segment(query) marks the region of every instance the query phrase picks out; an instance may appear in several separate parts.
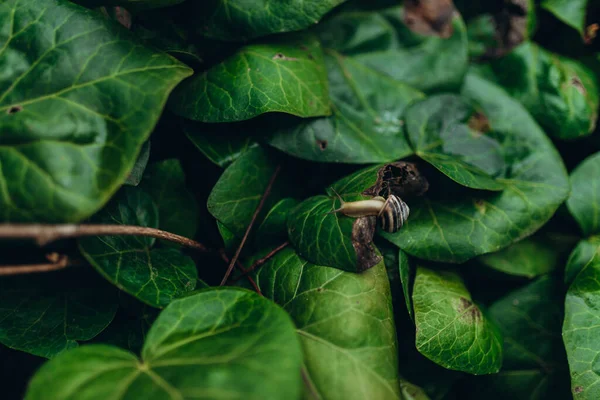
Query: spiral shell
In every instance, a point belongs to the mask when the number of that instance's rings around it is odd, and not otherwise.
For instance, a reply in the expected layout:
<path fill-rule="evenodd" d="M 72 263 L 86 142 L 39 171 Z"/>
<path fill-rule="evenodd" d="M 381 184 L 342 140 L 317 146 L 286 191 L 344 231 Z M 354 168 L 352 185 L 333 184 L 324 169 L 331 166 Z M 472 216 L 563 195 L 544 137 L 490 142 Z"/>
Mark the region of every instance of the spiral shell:
<path fill-rule="evenodd" d="M 407 204 L 398 197 L 394 195 L 390 195 L 386 200 L 378 215 L 378 219 L 383 230 L 390 233 L 394 233 L 400 230 L 409 216 L 410 210 Z"/>

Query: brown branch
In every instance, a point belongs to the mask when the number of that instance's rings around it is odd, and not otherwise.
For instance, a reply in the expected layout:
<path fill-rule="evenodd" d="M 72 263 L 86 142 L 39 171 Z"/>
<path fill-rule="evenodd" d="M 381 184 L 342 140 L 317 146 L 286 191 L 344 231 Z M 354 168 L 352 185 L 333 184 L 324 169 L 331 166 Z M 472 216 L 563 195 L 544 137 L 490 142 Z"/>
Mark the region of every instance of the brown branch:
<path fill-rule="evenodd" d="M 278 165 L 275 169 L 256 209 L 241 241 L 236 251 L 220 284 L 221 287 L 226 283 L 241 252 L 243 248 L 251 230 L 260 212 L 261 211 L 270 192 L 281 167 Z"/>
<path fill-rule="evenodd" d="M 60 270 L 76 264 L 71 262 L 67 255 L 60 255 L 57 253 L 50 253 L 45 257 L 51 262 L 40 264 L 30 264 L 10 266 L 0 266 L 0 276 L 8 276 L 26 274 L 48 272 Z"/>
<path fill-rule="evenodd" d="M 153 228 L 130 225 L 80 224 L 67 224 L 55 225 L 33 224 L 0 224 L 0 239 L 34 239 L 39 246 L 44 246 L 50 243 L 61 239 L 90 236 L 102 236 L 106 235 L 119 236 L 146 236 L 169 241 L 204 252 L 211 251 L 200 243 L 185 237 L 168 232 Z"/>
<path fill-rule="evenodd" d="M 259 295 L 263 296 L 262 291 L 261 293 L 260 289 L 252 277 L 245 275 L 250 284 L 252 285 L 254 289 Z M 219 255 L 220 253 L 222 259 L 227 263 L 231 262 L 230 261 L 224 249 L 219 249 Z M 244 267 L 239 260 L 236 263 L 236 267 L 244 274 L 248 272 L 248 270 L 244 268 Z"/>
<path fill-rule="evenodd" d="M 236 281 L 240 279 L 260 267 L 264 264 L 271 258 L 280 251 L 289 245 L 288 240 L 274 249 L 264 257 L 256 261 L 248 268 L 242 270 L 243 274 L 233 280 Z"/>

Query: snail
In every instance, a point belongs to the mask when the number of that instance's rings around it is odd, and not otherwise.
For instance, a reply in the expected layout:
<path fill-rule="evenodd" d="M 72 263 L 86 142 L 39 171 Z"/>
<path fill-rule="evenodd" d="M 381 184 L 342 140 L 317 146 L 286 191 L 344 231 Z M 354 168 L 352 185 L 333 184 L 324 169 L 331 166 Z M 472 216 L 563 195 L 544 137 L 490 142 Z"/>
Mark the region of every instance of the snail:
<path fill-rule="evenodd" d="M 383 230 L 390 233 L 394 233 L 401 229 L 403 225 L 409 216 L 409 206 L 399 197 L 392 194 L 386 199 L 380 196 L 373 197 L 372 199 L 350 202 L 344 202 L 340 195 L 332 188 L 332 190 L 337 196 L 341 203 L 340 208 L 331 211 L 330 213 L 335 213 L 340 212 L 344 215 L 357 218 L 368 216 L 377 216 Z"/>

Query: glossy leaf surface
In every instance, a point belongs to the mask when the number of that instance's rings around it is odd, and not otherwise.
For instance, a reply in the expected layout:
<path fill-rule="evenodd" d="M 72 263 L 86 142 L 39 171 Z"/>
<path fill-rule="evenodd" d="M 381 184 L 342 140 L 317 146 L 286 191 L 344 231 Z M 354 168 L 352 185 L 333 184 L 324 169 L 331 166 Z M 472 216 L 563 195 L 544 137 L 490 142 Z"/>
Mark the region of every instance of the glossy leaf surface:
<path fill-rule="evenodd" d="M 570 212 L 578 223 L 585 236 L 600 232 L 600 191 L 600 153 L 596 153 L 586 159 L 572 171 L 570 178 L 572 190 L 570 196 L 567 200 L 567 206 Z"/>

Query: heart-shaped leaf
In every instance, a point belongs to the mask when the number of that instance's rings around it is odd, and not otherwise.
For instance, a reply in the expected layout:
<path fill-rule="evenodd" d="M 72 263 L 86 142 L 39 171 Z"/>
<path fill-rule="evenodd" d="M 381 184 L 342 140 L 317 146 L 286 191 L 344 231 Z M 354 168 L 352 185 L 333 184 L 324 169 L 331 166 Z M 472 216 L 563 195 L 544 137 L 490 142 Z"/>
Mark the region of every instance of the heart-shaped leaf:
<path fill-rule="evenodd" d="M 268 138 L 268 143 L 277 148 L 296 157 L 319 162 L 354 163 L 364 163 L 393 161 L 412 154 L 412 150 L 407 142 L 402 129 L 402 117 L 405 107 L 414 100 L 422 98 L 422 93 L 401 82 L 395 80 L 374 69 L 359 63 L 350 57 L 345 57 L 334 51 L 328 51 L 325 58 L 328 73 L 330 96 L 332 103 L 333 115 L 329 117 L 304 120 L 292 117 L 278 118 L 278 125 L 282 126 Z"/>
<path fill-rule="evenodd" d="M 198 206 L 194 197 L 189 191 L 186 186 L 185 175 L 183 170 L 179 161 L 175 159 L 169 159 L 150 165 L 147 170 L 142 181 L 141 188 L 149 194 L 158 208 L 159 216 L 159 229 L 190 238 L 193 238 L 197 230 Z M 167 245 L 173 245 L 171 241 Z"/>
<path fill-rule="evenodd" d="M 2 277 L 0 283 L 0 342 L 8 347 L 43 357 L 51 358 L 68 349 L 78 346 L 78 342 L 92 339 L 108 326 L 114 317 L 118 307 L 116 290 L 101 279 L 83 268 L 51 273 L 16 277 Z"/>
<path fill-rule="evenodd" d="M 475 375 L 497 373 L 502 365 L 502 336 L 496 327 L 473 301 L 460 276 L 454 272 L 444 271 L 436 271 L 418 266 L 413 291 L 413 298 L 416 329 L 416 346 L 420 353 L 445 368 L 462 371 Z"/>
<path fill-rule="evenodd" d="M 600 264 L 600 236 L 592 236 L 579 242 L 569 257 L 565 271 L 565 283 L 570 285 L 581 271 L 591 265 Z"/>
<path fill-rule="evenodd" d="M 478 116 L 468 102 L 459 96 L 449 95 L 437 95 L 418 102 L 408 108 L 406 112 L 406 130 L 410 141 L 417 155 L 431 164 L 441 172 L 456 182 L 473 189 L 500 190 L 504 189 L 503 183 L 493 179 L 502 173 L 505 167 L 505 163 L 500 143 L 492 138 L 485 136 L 487 132 L 474 129 L 469 126 Z"/>
<path fill-rule="evenodd" d="M 579 273 L 568 290 L 565 301 L 565 317 L 563 325 L 563 339 L 567 354 L 571 377 L 571 389 L 574 399 L 591 399 L 600 398 L 600 377 L 598 373 L 598 362 L 600 355 L 600 308 L 600 263 L 590 264 Z"/>
<path fill-rule="evenodd" d="M 0 188 L 0 218 L 5 221 L 65 222 L 82 220 L 101 208 L 128 176 L 144 143 L 157 122 L 170 90 L 193 71 L 172 57 L 145 47 L 125 29 L 104 19 L 99 13 L 85 9 L 65 0 L 7 0 L 0 3 L 0 25 L 4 28 L 0 34 L 0 130 Z"/>
<path fill-rule="evenodd" d="M 492 129 L 485 134 L 500 144 L 500 152 L 504 160 L 504 168 L 497 180 L 506 187 L 502 192 L 475 191 L 460 187 L 440 178 L 433 190 L 429 190 L 425 199 L 417 201 L 407 201 L 410 208 L 410 216 L 402 229 L 395 234 L 381 233 L 386 239 L 391 241 L 408 253 L 417 257 L 431 260 L 458 263 L 479 255 L 499 250 L 533 233 L 548 221 L 569 194 L 569 184 L 564 165 L 558 153 L 544 133 L 521 105 L 496 86 L 472 73 L 468 74 L 463 91 L 463 97 L 470 101 L 483 113 Z"/>
<path fill-rule="evenodd" d="M 568 371 L 566 367 L 566 356 L 561 337 L 561 329 L 563 317 L 563 307 L 562 303 L 564 294 L 561 282 L 554 278 L 542 277 L 529 284 L 510 293 L 494 303 L 489 310 L 490 317 L 496 322 L 504 337 L 504 359 L 501 371 L 497 374 L 473 378 L 466 381 L 470 394 L 469 399 L 486 399 L 499 400 L 508 398 L 519 399 L 570 399 Z"/>
<path fill-rule="evenodd" d="M 312 264 L 298 256 L 293 249 L 287 248 L 274 255 L 256 274 L 255 279 L 263 294 L 282 306 L 294 320 L 303 350 L 307 379 L 306 396 L 325 399 L 341 398 L 348 399 L 399 399 L 397 348 L 390 289 L 385 268 L 383 262 L 359 275 Z"/>
<path fill-rule="evenodd" d="M 531 42 L 525 42 L 504 57 L 493 61 L 490 65 L 496 80 L 509 94 L 522 102 L 532 115 L 550 135 L 563 139 L 571 139 L 591 134 L 595 129 L 600 101 L 598 93 L 600 88 L 593 72 L 581 63 L 549 52 Z"/>
<path fill-rule="evenodd" d="M 455 91 L 460 89 L 468 64 L 468 52 L 466 28 L 459 14 L 455 12 L 451 26 L 454 33 L 447 39 L 434 35 L 423 35 L 413 32 L 405 23 L 405 9 L 401 7 L 394 7 L 376 12 L 363 12 L 351 11 L 339 14 L 320 27 L 320 36 L 324 48 L 335 50 L 370 69 L 378 71 L 419 90 L 428 92 L 439 91 Z"/>
<path fill-rule="evenodd" d="M 567 1 L 563 0 L 542 0 L 541 7 L 549 11 L 557 18 L 566 24 L 579 32 L 581 36 L 583 36 L 585 27 L 586 17 L 586 12 L 588 0 L 571 0 Z"/>
<path fill-rule="evenodd" d="M 176 89 L 170 101 L 170 107 L 177 115 L 203 122 L 230 122 L 246 120 L 268 112 L 282 112 L 303 117 L 325 116 L 331 114 L 329 103 L 326 73 L 320 43 L 313 35 L 301 35 L 296 37 L 290 37 L 268 44 L 252 44 L 239 49 L 235 54 L 201 74 L 187 81 Z"/>
<path fill-rule="evenodd" d="M 292 2 L 272 2 L 268 0 L 212 0 L 196 2 L 193 6 L 194 15 L 201 18 L 194 22 L 202 28 L 198 31 L 205 36 L 228 41 L 243 41 L 275 33 L 303 30 L 319 22 L 321 18 L 333 8 L 346 0 L 306 0 L 299 4 Z"/>
<path fill-rule="evenodd" d="M 197 271 L 194 261 L 173 248 L 154 248 L 155 238 L 132 236 L 101 236 L 99 237 L 86 237 L 79 240 L 79 248 L 90 264 L 107 279 L 121 289 L 154 307 L 164 307 L 174 299 L 194 290 L 197 282 Z M 159 224 L 158 210 L 151 197 L 138 187 L 124 187 L 103 210 L 92 218 L 92 222 L 97 223 L 131 225 L 158 228 Z"/>
<path fill-rule="evenodd" d="M 572 190 L 570 196 L 567 200 L 567 206 L 570 212 L 578 223 L 585 236 L 600 233 L 600 199 L 600 180 L 600 153 L 596 153 L 586 159 L 572 171 L 570 178 Z"/>
<path fill-rule="evenodd" d="M 148 333 L 140 360 L 131 353 L 113 346 L 91 345 L 69 351 L 47 363 L 38 371 L 30 383 L 25 400 L 85 398 L 91 400 L 112 398 L 129 399 L 149 398 L 158 399 L 187 399 L 227 397 L 231 398 L 287 400 L 299 398 L 301 386 L 300 368 L 302 360 L 301 349 L 290 318 L 276 305 L 252 292 L 233 288 L 205 289 L 194 295 L 174 301 L 159 316 Z"/>

